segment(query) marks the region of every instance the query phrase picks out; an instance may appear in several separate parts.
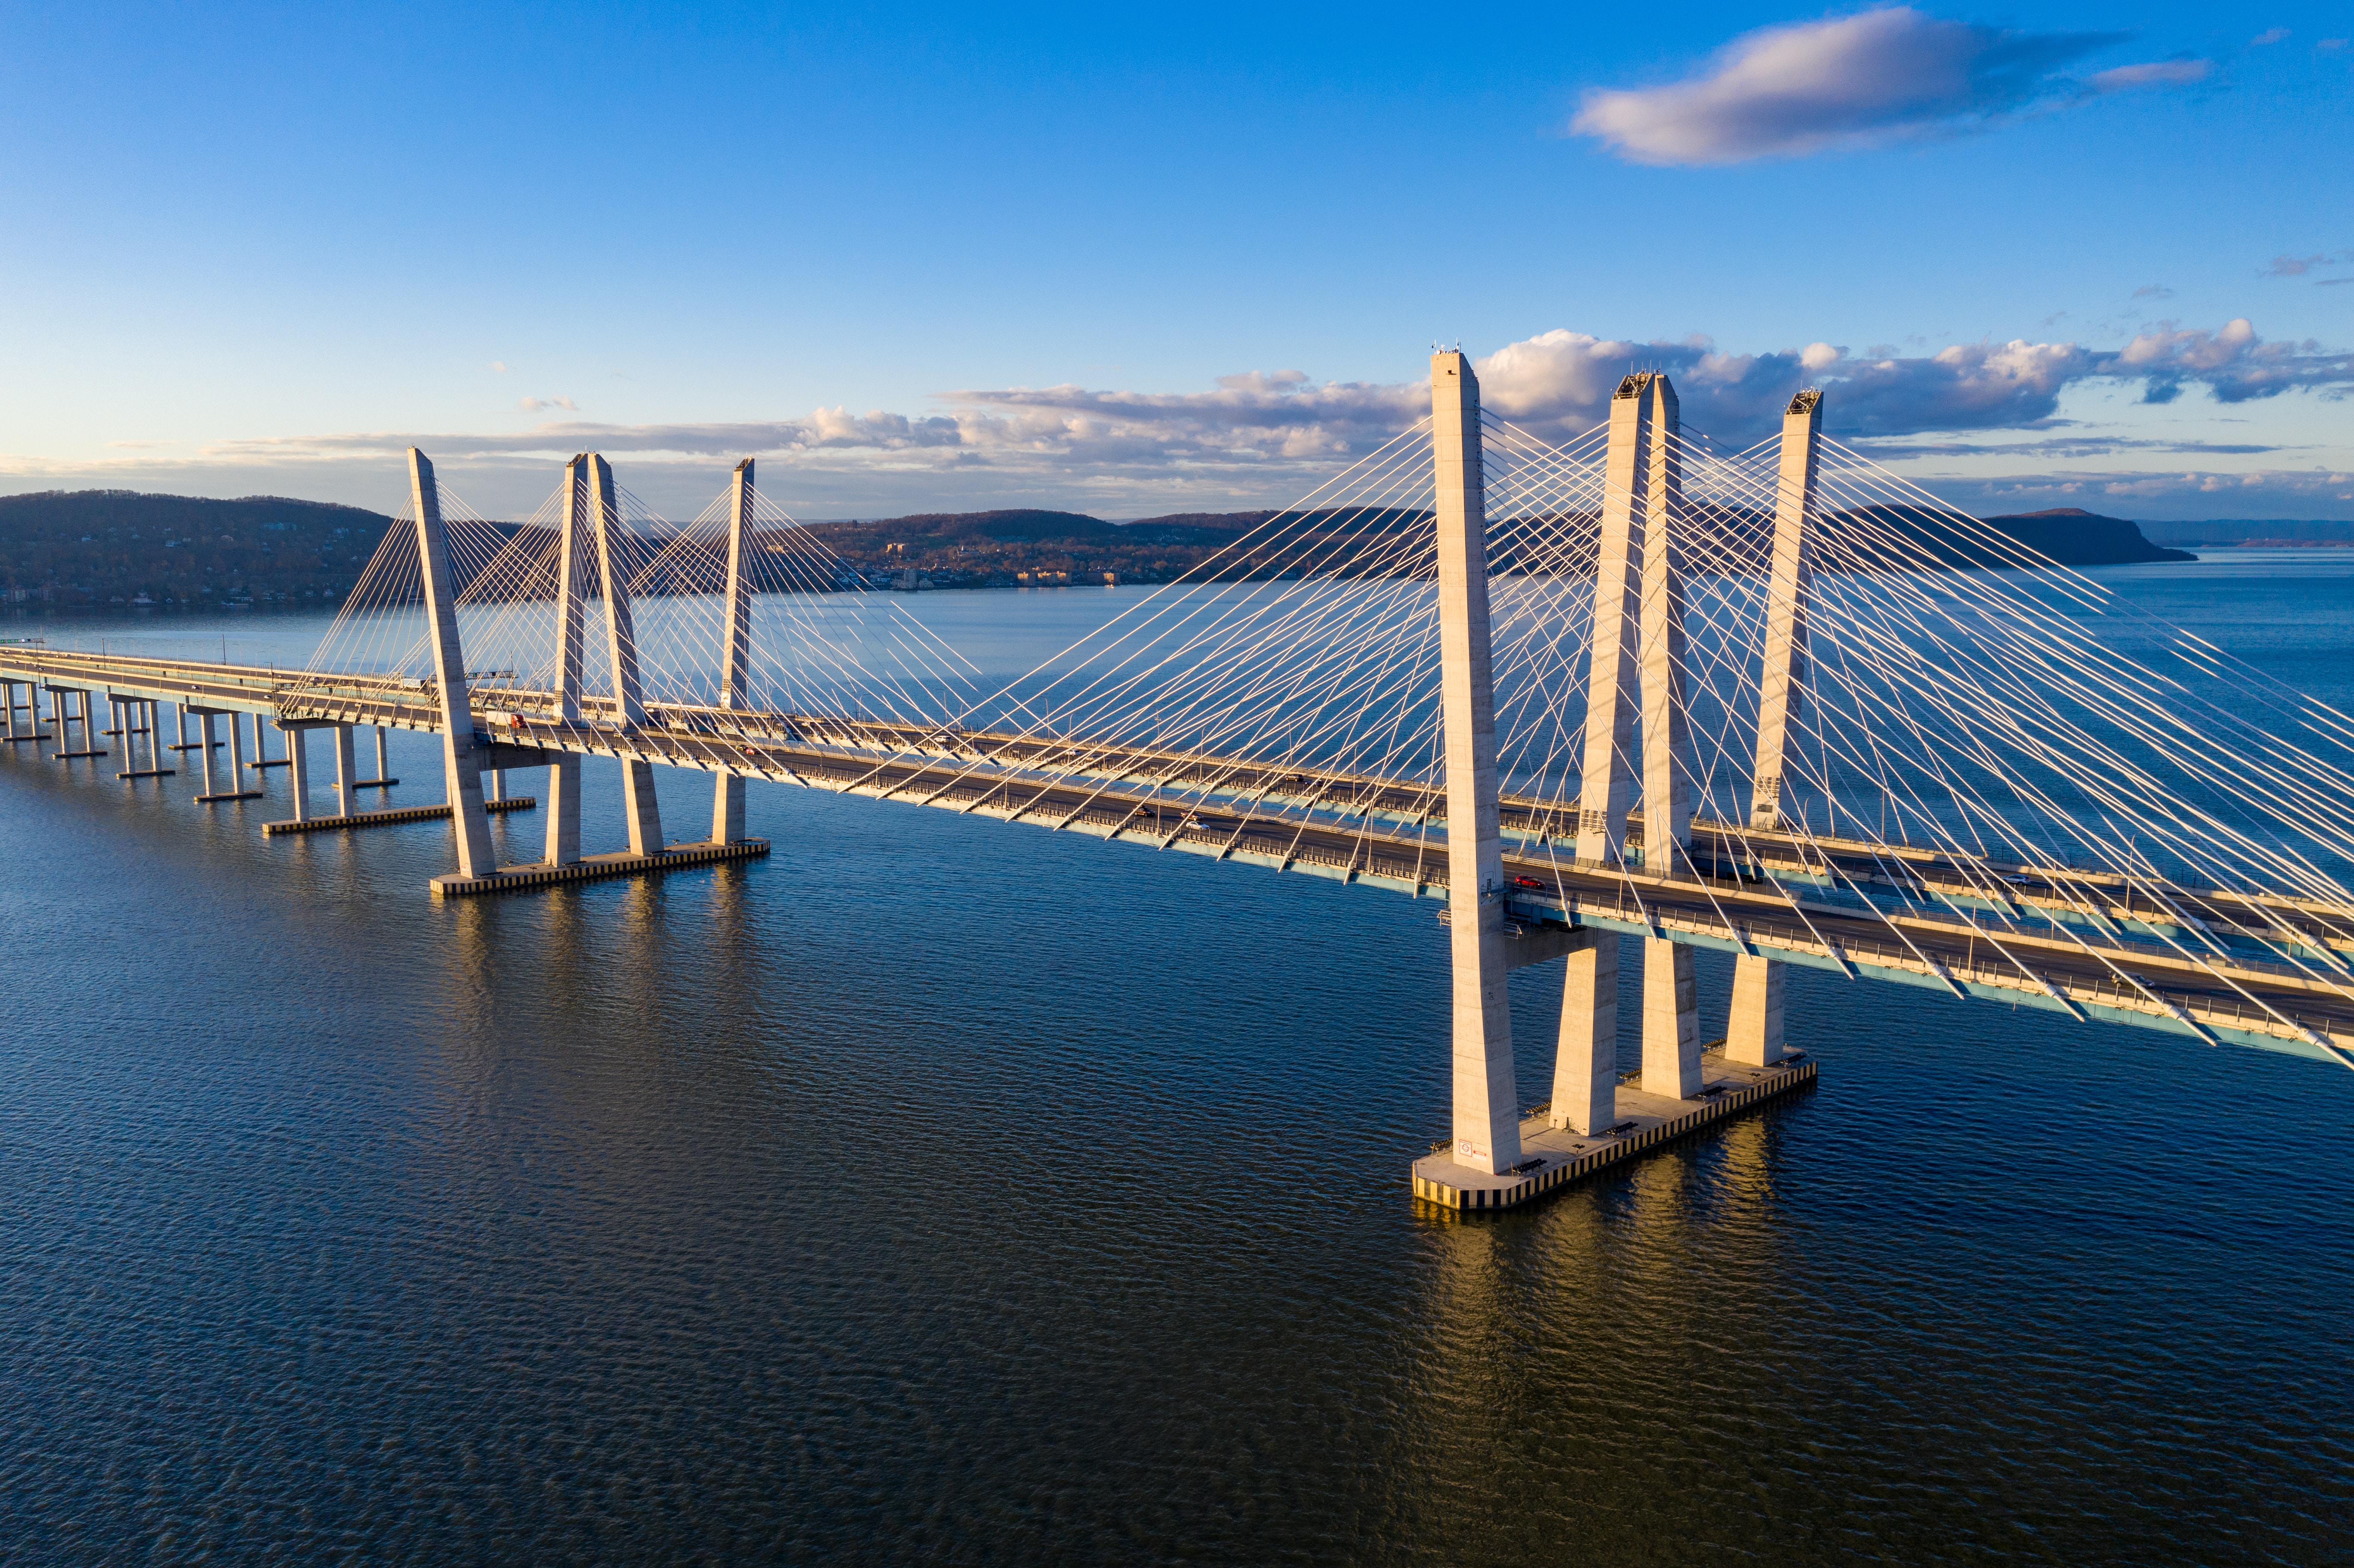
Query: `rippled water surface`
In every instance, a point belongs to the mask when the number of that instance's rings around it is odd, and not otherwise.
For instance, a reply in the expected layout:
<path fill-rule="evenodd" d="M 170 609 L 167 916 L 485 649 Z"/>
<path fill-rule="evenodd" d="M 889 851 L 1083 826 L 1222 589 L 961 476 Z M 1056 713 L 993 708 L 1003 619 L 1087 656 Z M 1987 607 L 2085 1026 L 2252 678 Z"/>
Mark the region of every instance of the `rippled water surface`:
<path fill-rule="evenodd" d="M 2327 1563 L 2354 1561 L 2352 1073 L 1792 970 L 1791 1032 L 1823 1062 L 1817 1089 L 1523 1212 L 1470 1224 L 1416 1211 L 1405 1169 L 1446 1120 L 1444 935 L 1427 902 L 914 808 L 756 785 L 751 821 L 777 849 L 760 863 L 442 907 L 424 889 L 451 856 L 439 825 L 265 842 L 285 797 L 204 809 L 188 776 L 132 785 L 25 746 L 0 747 L 0 1560 L 11 1562 L 750 1560 L 1136 1562 Z M 2354 552 L 2108 572 L 2127 598 L 2354 707 Z M 995 672 L 1015 669 L 1102 616 L 1113 595 L 928 595 L 920 612 Z M 322 621 L 21 622 L 6 630 L 300 662 Z M 1543 1097 L 1558 978 L 1541 966 L 1514 980 L 1524 1094 Z M 398 736 L 398 802 L 440 798 L 431 746 Z M 611 765 L 589 764 L 590 848 L 621 842 Z M 672 832 L 700 832 L 705 779 L 663 776 Z M 1721 1022 L 1729 970 L 1703 955 L 1704 1025 Z M 543 828 L 530 812 L 497 827 L 522 859 Z"/>

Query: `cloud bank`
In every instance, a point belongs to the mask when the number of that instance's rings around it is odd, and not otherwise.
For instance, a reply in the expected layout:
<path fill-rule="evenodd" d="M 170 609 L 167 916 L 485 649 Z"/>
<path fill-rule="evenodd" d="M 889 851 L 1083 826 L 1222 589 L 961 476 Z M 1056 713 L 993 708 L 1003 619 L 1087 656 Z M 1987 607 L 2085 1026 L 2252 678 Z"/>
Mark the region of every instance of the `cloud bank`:
<path fill-rule="evenodd" d="M 663 487 L 717 486 L 723 469 L 748 454 L 761 459 L 766 489 L 816 516 L 1003 504 L 1058 503 L 1108 515 L 1284 503 L 1415 424 L 1429 407 L 1423 382 L 1317 382 L 1296 368 L 1229 374 L 1203 392 L 1156 393 L 1070 386 L 956 390 L 928 414 L 821 408 L 796 418 L 630 425 L 570 418 L 505 432 L 390 430 L 266 437 L 77 466 L 0 458 L 0 472 L 51 482 L 69 470 L 101 482 L 186 483 L 183 474 L 209 472 L 244 492 L 300 487 L 290 469 L 390 474 L 407 446 L 421 446 L 451 472 L 488 475 L 502 488 L 468 498 L 512 510 L 571 452 L 592 449 L 632 458 L 632 489 L 668 506 L 703 501 Z M 1803 384 L 1826 389 L 1826 429 L 1889 461 L 1970 460 L 1967 483 L 1983 486 L 1986 459 L 2015 469 L 2104 456 L 2251 457 L 2276 450 L 2254 441 L 2114 440 L 2073 429 L 2050 440 L 2068 389 L 2094 382 L 2137 389 L 2143 402 L 2166 405 L 2195 387 L 2227 406 L 2296 392 L 2339 397 L 2354 387 L 2354 357 L 2312 342 L 2267 342 L 2242 317 L 2211 328 L 2163 323 L 2115 348 L 2020 339 L 1952 345 L 1912 357 L 1822 344 L 1767 352 L 1727 352 L 1706 338 L 1639 342 L 1558 329 L 1510 344 L 1477 362 L 1485 406 L 1500 416 L 1555 441 L 1582 433 L 1606 418 L 1608 397 L 1628 368 L 1664 369 L 1675 378 L 1687 427 L 1734 447 L 1772 435 L 1792 391 Z M 2007 430 L 2039 439 L 1989 443 L 1970 438 Z M 2182 475 L 2155 478 L 2181 491 Z"/>
<path fill-rule="evenodd" d="M 2209 75 L 2210 61 L 2181 59 L 2130 64 L 2077 79 L 2063 69 L 2126 37 L 2108 33 L 2033 33 L 1963 24 L 1900 6 L 1749 33 L 1722 49 L 1699 76 L 1657 88 L 1591 91 L 1572 123 L 1573 132 L 1598 139 L 1628 161 L 1653 164 L 1708 165 L 1874 147 L 1896 141 L 1976 129 L 2025 112 L 2135 89 L 2187 85 Z"/>

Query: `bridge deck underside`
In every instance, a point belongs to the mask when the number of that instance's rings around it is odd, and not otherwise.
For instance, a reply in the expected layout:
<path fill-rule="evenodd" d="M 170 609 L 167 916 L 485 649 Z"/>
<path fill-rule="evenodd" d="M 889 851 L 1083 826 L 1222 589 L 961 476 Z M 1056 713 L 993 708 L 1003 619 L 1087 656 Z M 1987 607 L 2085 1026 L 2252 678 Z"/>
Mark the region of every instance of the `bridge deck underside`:
<path fill-rule="evenodd" d="M 2134 1022 L 2354 1065 L 2354 990 L 2282 965 L 2196 958 L 2168 944 L 2176 916 L 2132 907 L 2122 877 L 2073 868 L 1958 863 L 1938 852 L 1695 823 L 1695 874 L 1672 877 L 1577 862 L 1568 853 L 1575 803 L 1506 798 L 1508 914 L 1526 925 L 1588 925 L 2100 1019 Z M 649 703 L 649 724 L 624 731 L 593 703 L 582 721 L 559 722 L 546 693 L 477 693 L 477 705 L 503 705 L 493 763 L 525 768 L 549 752 L 631 757 L 666 766 L 736 773 L 1024 821 L 1422 894 L 1446 891 L 1444 800 L 1429 784 L 1163 750 L 822 716 Z M 0 676 L 184 704 L 274 714 L 285 724 L 344 724 L 439 732 L 439 707 L 416 682 L 340 676 L 330 687 L 268 669 L 80 654 L 0 657 Z M 2354 912 L 2257 895 L 2185 888 L 2170 902 L 2211 930 L 2293 929 L 2310 953 L 2340 966 L 2354 950 Z M 2018 929 L 2022 914 L 2044 927 Z"/>

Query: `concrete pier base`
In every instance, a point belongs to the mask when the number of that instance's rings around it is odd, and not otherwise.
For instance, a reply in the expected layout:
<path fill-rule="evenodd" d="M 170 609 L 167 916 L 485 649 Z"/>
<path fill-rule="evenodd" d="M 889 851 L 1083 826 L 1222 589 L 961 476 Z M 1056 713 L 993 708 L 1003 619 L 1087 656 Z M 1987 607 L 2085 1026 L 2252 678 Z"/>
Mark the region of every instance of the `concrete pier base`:
<path fill-rule="evenodd" d="M 730 843 L 683 843 L 652 853 L 623 853 L 592 855 L 562 864 L 536 863 L 502 867 L 490 875 L 473 876 L 453 874 L 433 878 L 430 886 L 436 898 L 528 890 L 582 881 L 651 874 L 767 856 L 770 847 L 766 840 L 747 840 Z"/>
<path fill-rule="evenodd" d="M 1544 1110 L 1523 1120 L 1521 1128 L 1522 1160 L 1511 1169 L 1493 1175 L 1456 1163 L 1446 1151 L 1435 1152 L 1413 1163 L 1412 1181 L 1416 1198 L 1452 1210 L 1491 1211 L 1513 1207 L 1612 1165 L 1620 1163 L 1815 1080 L 1817 1064 L 1797 1052 L 1769 1066 L 1726 1063 L 1716 1049 L 1704 1054 L 1700 1098 L 1678 1099 L 1648 1093 L 1631 1084 L 1621 1085 L 1616 1099 L 1619 1120 L 1601 1135 L 1586 1135 L 1552 1127 Z"/>
<path fill-rule="evenodd" d="M 364 812 L 351 812 L 270 822 L 263 825 L 265 836 L 356 829 L 428 821 L 448 820 L 451 808 L 445 803 Z M 484 804 L 486 811 L 493 814 L 534 809 L 537 804 L 535 797 L 519 796 Z"/>

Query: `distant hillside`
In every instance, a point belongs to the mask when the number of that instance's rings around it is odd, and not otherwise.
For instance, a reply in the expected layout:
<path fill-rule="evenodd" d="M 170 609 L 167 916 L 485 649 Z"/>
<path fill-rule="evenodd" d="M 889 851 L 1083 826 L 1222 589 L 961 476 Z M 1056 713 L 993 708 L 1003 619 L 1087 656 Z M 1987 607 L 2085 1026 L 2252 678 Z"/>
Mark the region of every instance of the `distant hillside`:
<path fill-rule="evenodd" d="M 2145 535 L 2142 526 L 2127 520 L 2104 516 L 2078 508 L 2060 508 L 1985 518 L 1985 522 L 2033 550 L 2064 565 L 2080 567 L 2197 559 L 2185 551 L 2159 546 Z M 2005 565 L 1982 547 L 1949 538 L 1943 543 L 1948 565 Z"/>
<path fill-rule="evenodd" d="M 0 596 L 16 602 L 185 606 L 243 602 L 336 602 L 352 588 L 391 520 L 357 508 L 270 497 L 223 501 L 99 490 L 0 497 Z M 1079 514 L 1035 508 L 816 524 L 811 530 L 853 569 L 878 585 L 910 570 L 933 588 L 1009 586 L 1065 573 L 1071 582 L 1161 582 L 1203 569 L 1221 578 L 1264 577 L 1323 567 L 1389 534 L 1426 524 L 1424 512 L 1174 514 L 1119 524 Z M 2134 523 L 2072 508 L 1986 519 L 2009 536 L 2066 565 L 2088 566 L 2192 558 L 2153 544 Z M 1882 524 L 1909 542 L 1900 555 L 1966 567 L 2006 564 L 1961 527 L 1956 514 L 1913 508 L 1877 509 Z M 2232 524 L 2275 535 L 2290 524 Z M 1286 543 L 1272 549 L 1264 541 L 1279 533 Z"/>
<path fill-rule="evenodd" d="M 75 604 L 132 604 L 143 595 L 155 604 L 201 605 L 247 599 L 335 601 L 350 588 L 380 541 L 391 519 L 362 509 L 275 497 L 217 500 L 114 491 L 42 493 L 0 497 L 0 595 L 10 600 Z"/>
<path fill-rule="evenodd" d="M 2294 545 L 2354 545 L 2354 520 L 2214 520 L 2200 522 L 2145 522 L 2140 525 L 2144 535 L 2157 544 L 2181 546 L 2226 546 L 2255 543 Z"/>

